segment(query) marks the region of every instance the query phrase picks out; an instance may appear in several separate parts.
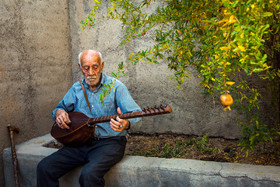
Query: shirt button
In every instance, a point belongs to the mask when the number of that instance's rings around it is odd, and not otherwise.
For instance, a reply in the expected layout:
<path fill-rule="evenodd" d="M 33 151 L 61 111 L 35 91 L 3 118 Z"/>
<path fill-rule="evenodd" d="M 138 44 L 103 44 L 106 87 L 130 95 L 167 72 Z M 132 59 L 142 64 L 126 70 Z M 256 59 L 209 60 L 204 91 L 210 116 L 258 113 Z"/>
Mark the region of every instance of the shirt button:
<path fill-rule="evenodd" d="M 94 107 L 92 104 L 92 109 Z"/>

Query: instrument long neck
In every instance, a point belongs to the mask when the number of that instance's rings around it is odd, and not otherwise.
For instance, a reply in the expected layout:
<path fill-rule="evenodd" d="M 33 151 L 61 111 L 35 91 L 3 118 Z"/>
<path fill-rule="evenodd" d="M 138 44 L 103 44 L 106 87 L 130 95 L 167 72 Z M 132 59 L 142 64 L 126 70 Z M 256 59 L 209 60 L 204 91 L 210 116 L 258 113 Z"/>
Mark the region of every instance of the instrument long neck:
<path fill-rule="evenodd" d="M 136 118 L 140 117 L 151 116 L 170 113 L 172 112 L 172 109 L 168 107 L 169 108 L 160 108 L 150 109 L 146 109 L 142 111 L 135 112 L 122 114 L 119 114 L 108 116 L 93 118 L 89 118 L 89 119 L 88 123 L 92 124 L 99 123 L 108 122 L 112 119 L 116 120 L 117 116 L 119 116 L 119 118 L 124 119 Z"/>
<path fill-rule="evenodd" d="M 97 123 L 109 122 L 112 119 L 116 120 L 117 116 L 120 116 L 118 117 L 122 119 L 126 119 L 135 118 L 142 117 L 144 116 L 141 111 L 137 112 L 129 113 L 121 114 L 113 115 L 101 117 L 94 118 L 90 118 L 89 121 L 90 124 Z"/>

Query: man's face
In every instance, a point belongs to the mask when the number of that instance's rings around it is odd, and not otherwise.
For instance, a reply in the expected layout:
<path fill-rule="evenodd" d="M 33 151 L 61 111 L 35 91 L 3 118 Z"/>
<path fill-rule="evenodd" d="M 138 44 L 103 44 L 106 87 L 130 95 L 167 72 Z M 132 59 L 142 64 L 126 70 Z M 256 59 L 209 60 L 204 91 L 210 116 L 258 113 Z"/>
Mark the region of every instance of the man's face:
<path fill-rule="evenodd" d="M 99 84 L 100 83 L 102 70 L 103 70 L 104 62 L 101 62 L 101 60 L 98 54 L 99 53 L 92 53 L 88 52 L 90 53 L 84 54 L 82 55 L 81 60 L 81 65 L 79 65 L 80 68 L 85 78 L 85 80 L 89 85 L 92 90 L 94 90 Z"/>

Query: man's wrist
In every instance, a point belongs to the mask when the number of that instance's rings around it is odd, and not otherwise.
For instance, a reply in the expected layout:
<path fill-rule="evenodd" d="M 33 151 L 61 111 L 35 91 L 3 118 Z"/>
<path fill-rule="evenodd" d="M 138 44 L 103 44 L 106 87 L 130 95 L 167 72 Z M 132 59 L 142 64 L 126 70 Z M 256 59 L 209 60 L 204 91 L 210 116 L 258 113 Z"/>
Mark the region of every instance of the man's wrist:
<path fill-rule="evenodd" d="M 130 121 L 128 119 L 128 127 L 124 130 L 129 130 L 130 128 Z"/>
<path fill-rule="evenodd" d="M 55 113 L 55 117 L 56 117 L 62 113 L 63 112 L 65 112 L 65 110 L 58 108 Z"/>

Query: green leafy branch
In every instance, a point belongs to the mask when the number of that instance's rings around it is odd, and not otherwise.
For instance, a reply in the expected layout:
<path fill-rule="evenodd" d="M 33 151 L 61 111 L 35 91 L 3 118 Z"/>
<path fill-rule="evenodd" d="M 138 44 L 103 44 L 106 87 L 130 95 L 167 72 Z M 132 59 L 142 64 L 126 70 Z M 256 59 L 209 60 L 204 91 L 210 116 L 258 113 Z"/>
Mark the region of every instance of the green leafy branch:
<path fill-rule="evenodd" d="M 125 31 L 125 36 L 120 45 L 123 45 L 137 38 L 148 37 L 153 38 L 153 45 L 141 51 L 132 51 L 125 66 L 123 62 L 119 63 L 118 72 L 112 74 L 117 78 L 125 74 L 124 68 L 130 64 L 136 64 L 141 62 L 150 63 L 167 63 L 168 67 L 174 74 L 173 78 L 176 80 L 179 87 L 184 81 L 185 77 L 189 77 L 189 66 L 195 67 L 203 79 L 200 83 L 204 90 L 204 94 L 218 95 L 224 93 L 230 93 L 234 95 L 235 105 L 244 114 L 249 118 L 254 120 L 247 124 L 249 129 L 256 127 L 256 123 L 261 120 L 252 117 L 258 108 L 262 97 L 258 90 L 251 85 L 246 77 L 254 77 L 255 81 L 261 80 L 265 80 L 274 85 L 271 92 L 279 90 L 280 67 L 279 69 L 280 53 L 280 2 L 276 0 L 261 1 L 257 0 L 218 0 L 188 1 L 174 0 L 158 1 L 144 0 L 138 3 L 133 1 L 125 0 L 108 0 L 109 5 L 107 15 L 101 21 L 112 19 L 121 21 L 122 27 Z M 92 28 L 99 23 L 96 19 L 100 6 L 102 6 L 102 1 L 95 0 L 95 4 L 92 11 L 85 19 L 81 21 L 83 29 L 88 28 Z M 242 124 L 243 134 L 247 143 L 247 148 L 254 147 L 249 137 L 255 137 L 255 131 L 247 131 L 247 126 Z M 267 134 L 263 133 L 259 133 L 257 141 L 263 140 L 268 141 Z M 149 7 L 157 2 L 158 6 L 154 12 L 149 13 Z M 272 133 L 264 123 L 259 129 L 264 132 Z M 275 110 L 279 112 L 279 107 Z"/>

